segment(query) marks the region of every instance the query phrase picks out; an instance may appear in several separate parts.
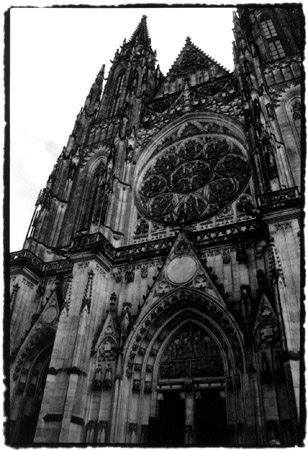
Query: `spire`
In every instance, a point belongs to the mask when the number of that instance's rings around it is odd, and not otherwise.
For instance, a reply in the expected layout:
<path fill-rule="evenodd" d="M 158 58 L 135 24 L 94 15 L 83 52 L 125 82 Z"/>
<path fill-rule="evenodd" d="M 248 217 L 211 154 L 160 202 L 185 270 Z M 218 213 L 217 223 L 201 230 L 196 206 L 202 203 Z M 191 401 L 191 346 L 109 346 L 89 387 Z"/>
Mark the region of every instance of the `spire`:
<path fill-rule="evenodd" d="M 132 36 L 128 42 L 129 46 L 130 45 L 142 44 L 145 47 L 151 47 L 151 40 L 149 36 L 147 25 L 147 16 L 143 15 L 140 22 L 132 35 Z"/>
<path fill-rule="evenodd" d="M 199 48 L 193 44 L 190 37 L 187 37 L 185 44 L 182 50 L 173 64 L 167 75 L 168 76 L 182 76 L 197 70 L 205 70 L 209 68 L 209 66 L 217 66 L 217 72 L 220 76 L 228 74 L 229 73 L 227 69 L 224 68 L 218 63 L 205 53 Z"/>

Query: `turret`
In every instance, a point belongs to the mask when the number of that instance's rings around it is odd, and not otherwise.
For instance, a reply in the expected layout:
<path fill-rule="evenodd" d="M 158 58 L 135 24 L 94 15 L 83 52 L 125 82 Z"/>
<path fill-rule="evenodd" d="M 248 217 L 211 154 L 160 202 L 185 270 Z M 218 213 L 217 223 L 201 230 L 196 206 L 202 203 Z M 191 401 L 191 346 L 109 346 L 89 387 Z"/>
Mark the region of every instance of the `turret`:
<path fill-rule="evenodd" d="M 159 73 L 155 67 L 156 59 L 156 51 L 152 50 L 150 38 L 148 32 L 146 18 L 144 15 L 129 41 L 124 40 L 120 50 L 117 50 L 114 57 L 106 85 L 103 98 L 98 116 L 99 120 L 105 118 L 124 117 L 129 118 L 126 124 L 127 129 L 137 125 L 140 113 L 141 101 L 143 97 L 150 98 L 157 89 L 159 82 Z"/>
<path fill-rule="evenodd" d="M 239 9 L 233 18 L 235 39 L 234 48 L 234 56 L 235 68 L 243 94 L 243 101 L 245 112 L 246 129 L 249 134 L 253 151 L 254 164 L 253 169 L 256 179 L 256 189 L 259 194 L 291 187 L 300 184 L 299 174 L 294 175 L 292 168 L 292 162 L 297 173 L 298 164 L 288 153 L 284 139 L 284 130 L 277 114 L 286 114 L 277 110 L 279 103 L 279 92 L 283 92 L 291 81 L 296 86 L 300 72 L 299 66 L 301 47 L 297 34 L 294 30 L 296 21 L 300 21 L 299 9 L 293 15 L 288 8 L 249 8 Z"/>
<path fill-rule="evenodd" d="M 116 52 L 104 90 L 103 85 L 105 73 L 105 64 L 101 67 L 91 88 L 83 106 L 77 116 L 66 146 L 63 149 L 44 189 L 40 192 L 25 244 L 25 248 L 36 250 L 44 259 L 46 247 L 50 249 L 68 246 L 75 233 L 100 231 L 103 226 L 106 234 L 113 230 L 116 234 L 118 225 L 113 219 L 113 213 L 110 209 L 111 199 L 118 193 L 114 191 L 114 180 L 128 185 L 130 176 L 126 169 L 128 164 L 132 163 L 134 153 L 136 146 L 136 135 L 143 103 L 154 95 L 161 81 L 160 69 L 156 64 L 156 53 L 152 49 L 145 16 L 144 15 L 128 42 L 124 41 L 120 51 Z M 93 156 L 97 161 L 93 167 L 87 163 Z M 61 227 L 66 223 L 64 233 Z"/>

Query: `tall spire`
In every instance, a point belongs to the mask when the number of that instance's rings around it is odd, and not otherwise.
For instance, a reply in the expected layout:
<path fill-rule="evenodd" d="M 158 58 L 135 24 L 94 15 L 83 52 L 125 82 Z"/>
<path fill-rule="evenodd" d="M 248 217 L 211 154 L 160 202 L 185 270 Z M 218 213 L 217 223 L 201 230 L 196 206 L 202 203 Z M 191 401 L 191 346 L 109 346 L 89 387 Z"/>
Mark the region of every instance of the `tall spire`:
<path fill-rule="evenodd" d="M 141 44 L 145 47 L 150 47 L 151 45 L 151 39 L 150 39 L 147 27 L 147 16 L 143 15 L 140 22 L 139 23 L 128 43 L 132 45 Z"/>

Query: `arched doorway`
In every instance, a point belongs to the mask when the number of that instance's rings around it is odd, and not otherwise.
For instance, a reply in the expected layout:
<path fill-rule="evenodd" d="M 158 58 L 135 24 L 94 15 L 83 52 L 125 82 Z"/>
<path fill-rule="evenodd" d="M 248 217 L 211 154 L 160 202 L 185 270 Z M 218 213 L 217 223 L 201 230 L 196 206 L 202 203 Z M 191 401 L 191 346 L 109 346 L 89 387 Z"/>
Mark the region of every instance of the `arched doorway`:
<path fill-rule="evenodd" d="M 158 399 L 157 417 L 150 420 L 149 441 L 154 444 L 177 445 L 186 444 L 209 445 L 227 445 L 227 432 L 224 365 L 220 349 L 210 333 L 201 326 L 193 321 L 188 321 L 175 332 L 166 345 L 161 358 L 158 372 L 157 387 Z"/>
<path fill-rule="evenodd" d="M 42 349 L 36 348 L 27 360 L 25 360 L 17 386 L 15 398 L 11 412 L 12 421 L 11 426 L 11 439 L 12 443 L 24 446 L 29 446 L 33 444 L 39 414 L 50 361 L 52 346 L 48 345 Z"/>
<path fill-rule="evenodd" d="M 115 430 L 128 442 L 138 442 L 151 445 L 224 445 L 237 444 L 239 439 L 235 432 L 242 435 L 245 412 L 245 402 L 243 398 L 243 388 L 246 376 L 244 372 L 245 363 L 241 333 L 223 303 L 192 289 L 181 289 L 163 297 L 149 307 L 147 313 L 141 317 L 127 344 L 126 360 L 124 364 L 126 377 L 124 378 L 121 390 L 127 394 L 122 396 Z M 136 429 L 135 437 L 131 434 L 125 431 Z"/>

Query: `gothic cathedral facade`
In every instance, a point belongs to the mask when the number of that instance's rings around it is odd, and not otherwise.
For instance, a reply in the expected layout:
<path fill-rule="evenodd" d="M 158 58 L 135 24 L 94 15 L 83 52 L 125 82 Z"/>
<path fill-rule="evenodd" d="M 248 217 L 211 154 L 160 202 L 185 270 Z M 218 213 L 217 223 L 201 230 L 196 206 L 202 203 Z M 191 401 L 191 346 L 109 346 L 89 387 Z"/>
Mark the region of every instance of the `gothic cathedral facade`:
<path fill-rule="evenodd" d="M 104 88 L 104 65 L 99 72 L 44 189 L 40 192 L 23 249 L 11 254 L 10 329 L 10 440 L 11 444 L 95 444 L 239 446 L 276 445 L 291 446 L 302 443 L 303 403 L 303 371 L 301 355 L 302 275 L 303 258 L 300 248 L 302 215 L 301 196 L 302 175 L 301 160 L 303 68 L 303 12 L 300 4 L 276 7 L 239 7 L 234 14 L 234 71 L 230 73 L 188 39 L 166 76 L 162 74 L 152 49 L 145 15 L 132 35 L 115 54 Z"/>

